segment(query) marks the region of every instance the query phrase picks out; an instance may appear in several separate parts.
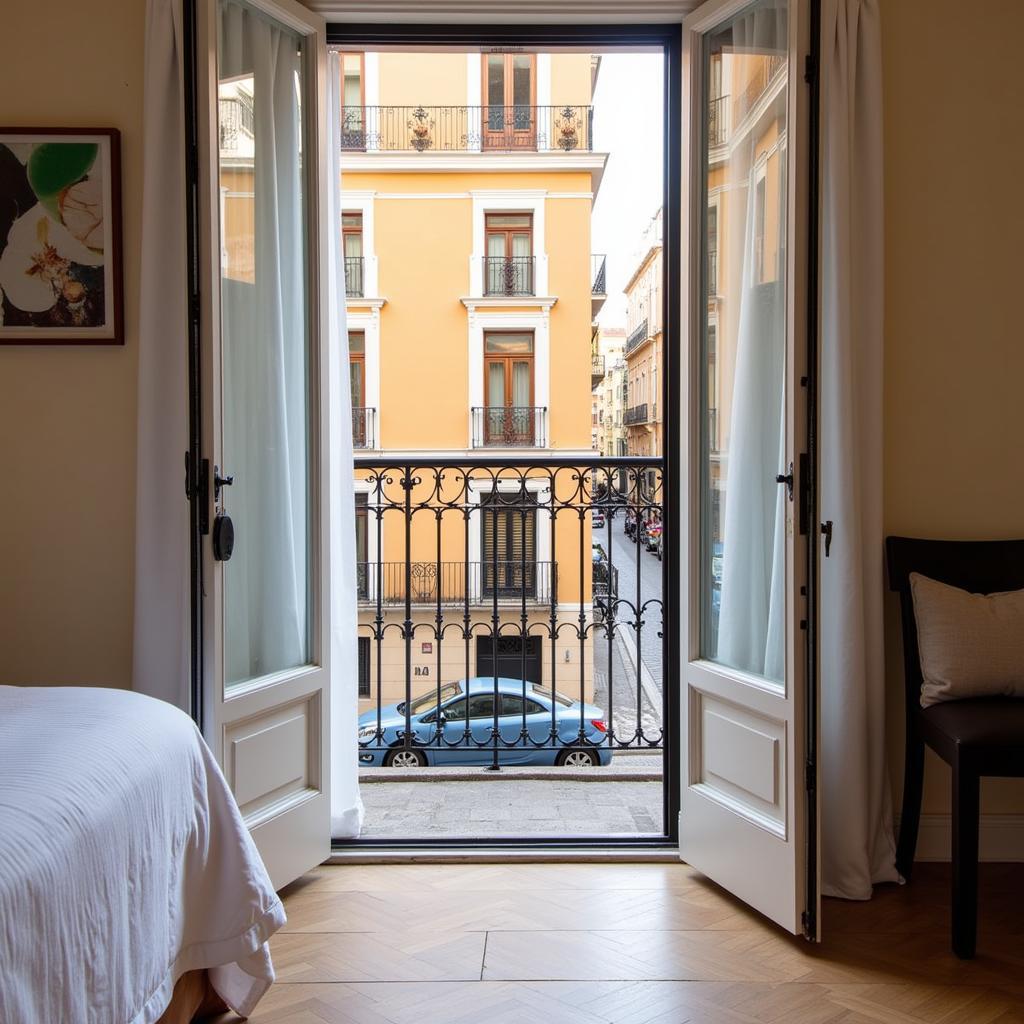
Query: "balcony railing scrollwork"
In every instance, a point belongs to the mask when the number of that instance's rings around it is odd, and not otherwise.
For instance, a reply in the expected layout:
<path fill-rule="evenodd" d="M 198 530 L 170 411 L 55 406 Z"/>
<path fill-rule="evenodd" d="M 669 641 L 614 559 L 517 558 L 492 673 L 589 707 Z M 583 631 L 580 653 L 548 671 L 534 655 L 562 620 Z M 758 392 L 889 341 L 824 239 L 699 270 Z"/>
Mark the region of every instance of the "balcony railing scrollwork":
<path fill-rule="evenodd" d="M 623 419 L 624 425 L 640 425 L 648 422 L 648 406 L 645 402 L 631 407 L 626 410 Z"/>
<path fill-rule="evenodd" d="M 587 105 L 506 106 L 498 105 L 415 105 L 347 106 L 342 119 L 341 143 L 344 150 L 369 152 L 485 152 L 492 151 L 563 152 L 588 151 L 592 149 L 592 107 Z"/>
<path fill-rule="evenodd" d="M 488 296 L 531 296 L 535 294 L 535 258 L 531 256 L 513 257 L 497 256 L 484 256 L 483 261 L 483 272 L 484 294 Z"/>
<path fill-rule="evenodd" d="M 592 254 L 591 259 L 591 272 L 592 294 L 597 295 L 602 295 L 606 294 L 606 265 L 607 259 L 606 255 L 600 254 Z"/>
<path fill-rule="evenodd" d="M 472 448 L 496 447 L 503 448 L 538 448 L 547 446 L 547 407 L 510 406 L 472 407 Z"/>
<path fill-rule="evenodd" d="M 589 462 L 571 458 L 490 455 L 450 460 L 355 457 L 360 492 L 366 494 L 363 552 L 387 552 L 358 563 L 359 633 L 369 644 L 370 704 L 360 732 L 361 755 L 385 745 L 384 716 L 398 697 L 398 713 L 406 717 L 396 744 L 411 749 L 483 749 L 493 756 L 493 766 L 525 747 L 564 752 L 564 708 L 580 708 L 580 748 L 593 747 L 592 720 L 600 718 L 601 745 L 614 750 L 661 749 L 664 740 L 663 660 L 650 661 L 654 648 L 665 652 L 662 585 L 653 585 L 645 532 L 636 525 L 662 521 L 662 459 L 594 457 Z M 427 734 L 412 727 L 412 717 L 442 705 L 466 678 L 494 679 L 494 728 L 462 731 L 464 717 L 436 715 L 437 726 Z M 537 718 L 537 705 L 530 695 L 555 692 L 549 728 Z M 521 717 L 522 728 L 510 727 L 506 703 Z M 506 702 L 510 682 L 523 688 L 520 698 Z M 386 697 L 379 679 L 392 680 Z"/>
<path fill-rule="evenodd" d="M 646 341 L 649 336 L 648 331 L 648 322 L 646 317 L 630 334 L 627 338 L 625 346 L 625 351 L 627 354 L 631 352 L 641 344 Z"/>

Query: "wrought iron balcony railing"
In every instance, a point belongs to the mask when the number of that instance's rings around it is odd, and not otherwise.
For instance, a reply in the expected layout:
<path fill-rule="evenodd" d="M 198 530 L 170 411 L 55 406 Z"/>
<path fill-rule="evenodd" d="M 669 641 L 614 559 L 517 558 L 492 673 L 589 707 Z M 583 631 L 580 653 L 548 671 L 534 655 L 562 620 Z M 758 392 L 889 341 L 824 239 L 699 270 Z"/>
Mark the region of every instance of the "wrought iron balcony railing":
<path fill-rule="evenodd" d="M 530 296 L 535 294 L 534 256 L 516 257 L 502 257 L 484 256 L 483 260 L 484 264 L 484 294 L 488 296 L 502 295 L 513 296 Z"/>
<path fill-rule="evenodd" d="M 631 407 L 627 409 L 624 415 L 623 421 L 625 425 L 640 425 L 648 422 L 648 406 L 645 402 Z"/>
<path fill-rule="evenodd" d="M 723 95 L 709 100 L 708 121 L 708 146 L 713 147 L 724 145 L 728 140 L 728 118 L 730 95 Z"/>
<path fill-rule="evenodd" d="M 372 449 L 376 447 L 375 425 L 376 409 L 371 407 L 352 407 L 352 426 L 353 448 L 358 449 Z"/>
<path fill-rule="evenodd" d="M 591 270 L 592 294 L 597 295 L 602 295 L 606 294 L 606 255 L 600 254 L 592 254 L 591 259 Z"/>
<path fill-rule="evenodd" d="M 474 607 L 495 601 L 534 604 L 538 602 L 545 604 L 556 598 L 557 565 L 549 561 L 524 560 L 464 561 L 361 562 L 357 564 L 358 598 L 364 604 L 378 604 L 388 609 L 405 605 L 407 597 L 411 606 Z"/>
<path fill-rule="evenodd" d="M 733 115 L 734 125 L 739 126 L 741 121 L 754 106 L 773 81 L 778 73 L 786 66 L 786 56 L 779 54 L 763 55 L 756 66 L 742 93 L 737 97 L 734 106 Z"/>
<path fill-rule="evenodd" d="M 364 297 L 364 258 L 360 256 L 345 256 L 344 261 L 345 287 L 347 297 Z"/>
<path fill-rule="evenodd" d="M 488 152 L 492 151 L 563 152 L 592 150 L 592 107 L 586 105 L 516 106 L 398 106 L 347 107 L 342 118 L 342 149 L 367 152 Z"/>
<path fill-rule="evenodd" d="M 628 354 L 648 339 L 648 322 L 646 317 L 630 334 L 627 338 L 624 351 Z"/>
<path fill-rule="evenodd" d="M 593 354 L 591 361 L 591 388 L 595 387 L 604 378 L 606 365 L 605 356 Z"/>
<path fill-rule="evenodd" d="M 542 448 L 547 446 L 547 407 L 501 406 L 472 407 L 472 448 L 494 447 L 499 448 Z"/>
<path fill-rule="evenodd" d="M 218 104 L 219 145 L 221 150 L 227 152 L 237 151 L 240 147 L 240 140 L 244 137 L 251 144 L 254 137 L 254 117 L 253 98 L 245 93 L 239 91 L 236 95 L 220 98 Z"/>
<path fill-rule="evenodd" d="M 366 496 L 365 550 L 387 551 L 386 560 L 368 560 L 358 564 L 359 633 L 367 645 L 368 715 L 359 733 L 360 758 L 374 751 L 485 750 L 494 768 L 526 747 L 563 753 L 566 748 L 598 752 L 662 748 L 669 681 L 661 573 L 653 570 L 645 524 L 662 521 L 662 462 L 659 458 L 547 458 L 487 455 L 474 458 L 389 460 L 356 456 L 355 473 Z M 460 681 L 472 677 L 494 679 L 494 728 L 470 730 L 464 714 L 435 715 L 436 729 L 411 728 L 458 693 Z M 560 696 L 551 718 L 549 731 L 530 698 L 554 691 Z M 386 738 L 384 717 L 396 702 L 406 726 Z M 567 744 L 564 716 L 572 708 L 587 716 L 571 734 Z M 522 726 L 509 729 L 509 715 L 521 716 Z M 592 718 L 599 722 L 599 742 L 594 741 Z M 661 548 L 675 542 L 670 533 Z"/>

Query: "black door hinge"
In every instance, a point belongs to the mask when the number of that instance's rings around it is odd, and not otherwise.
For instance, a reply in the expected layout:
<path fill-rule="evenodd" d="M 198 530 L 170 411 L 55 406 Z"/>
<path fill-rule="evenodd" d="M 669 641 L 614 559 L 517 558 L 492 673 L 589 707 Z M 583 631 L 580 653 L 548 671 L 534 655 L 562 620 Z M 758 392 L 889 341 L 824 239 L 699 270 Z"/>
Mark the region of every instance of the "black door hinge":
<path fill-rule="evenodd" d="M 787 473 L 783 474 L 777 474 L 776 478 L 776 482 L 781 485 L 785 485 L 787 489 L 787 494 L 790 501 L 793 501 L 794 489 L 794 467 L 792 462 L 790 462 Z"/>

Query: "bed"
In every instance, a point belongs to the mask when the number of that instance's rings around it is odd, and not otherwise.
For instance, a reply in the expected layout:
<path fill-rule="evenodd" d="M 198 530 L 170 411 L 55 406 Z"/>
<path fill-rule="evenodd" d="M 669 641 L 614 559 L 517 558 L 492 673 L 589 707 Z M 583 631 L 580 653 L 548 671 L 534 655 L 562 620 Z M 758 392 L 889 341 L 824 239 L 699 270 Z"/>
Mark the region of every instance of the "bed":
<path fill-rule="evenodd" d="M 284 912 L 216 762 L 190 719 L 174 707 L 136 693 L 98 688 L 37 688 L 0 686 L 0 1020 L 7 1024 L 153 1024 L 168 1012 L 176 988 L 216 996 L 241 1016 L 247 1016 L 274 980 L 267 940 L 285 921 Z"/>

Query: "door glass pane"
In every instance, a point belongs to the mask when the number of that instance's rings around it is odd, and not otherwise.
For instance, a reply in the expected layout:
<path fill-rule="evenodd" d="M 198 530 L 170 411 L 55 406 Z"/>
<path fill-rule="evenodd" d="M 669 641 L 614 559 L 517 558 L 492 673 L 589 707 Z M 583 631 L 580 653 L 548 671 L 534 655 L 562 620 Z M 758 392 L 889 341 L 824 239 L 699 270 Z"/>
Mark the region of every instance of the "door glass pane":
<path fill-rule="evenodd" d="M 488 129 L 492 131 L 502 131 L 504 124 L 505 83 L 504 67 L 505 61 L 504 54 L 492 54 L 487 56 L 486 71 L 486 102 L 488 106 L 487 117 Z"/>
<path fill-rule="evenodd" d="M 517 407 L 529 407 L 531 403 L 532 363 L 528 361 L 514 361 L 513 365 L 512 382 L 513 387 L 512 404 Z"/>
<path fill-rule="evenodd" d="M 505 406 L 505 361 L 493 361 L 488 364 L 488 387 L 487 398 L 489 406 Z"/>
<path fill-rule="evenodd" d="M 702 656 L 770 680 L 785 678 L 785 543 L 786 489 L 775 481 L 785 471 L 786 282 L 784 276 L 786 210 L 787 0 L 760 0 L 707 37 L 704 54 L 705 95 L 709 97 L 703 154 L 706 212 L 703 236 L 704 310 L 702 396 Z M 717 93 L 730 108 L 724 123 L 712 97 Z M 716 136 L 722 123 L 728 124 L 728 139 Z"/>
<path fill-rule="evenodd" d="M 310 660 L 311 589 L 309 407 L 309 290 L 306 254 L 307 231 L 302 159 L 303 45 L 302 38 L 237 0 L 219 4 L 218 47 L 220 139 L 230 136 L 239 106 L 249 105 L 230 150 L 221 149 L 221 322 L 223 358 L 222 474 L 234 476 L 234 483 L 222 492 L 221 503 L 236 527 L 233 557 L 224 564 L 224 671 L 227 686 L 305 664 Z"/>
<path fill-rule="evenodd" d="M 531 87 L 533 55 L 513 55 L 512 93 L 512 102 L 514 106 L 515 127 L 517 131 L 529 130 L 531 122 Z"/>

